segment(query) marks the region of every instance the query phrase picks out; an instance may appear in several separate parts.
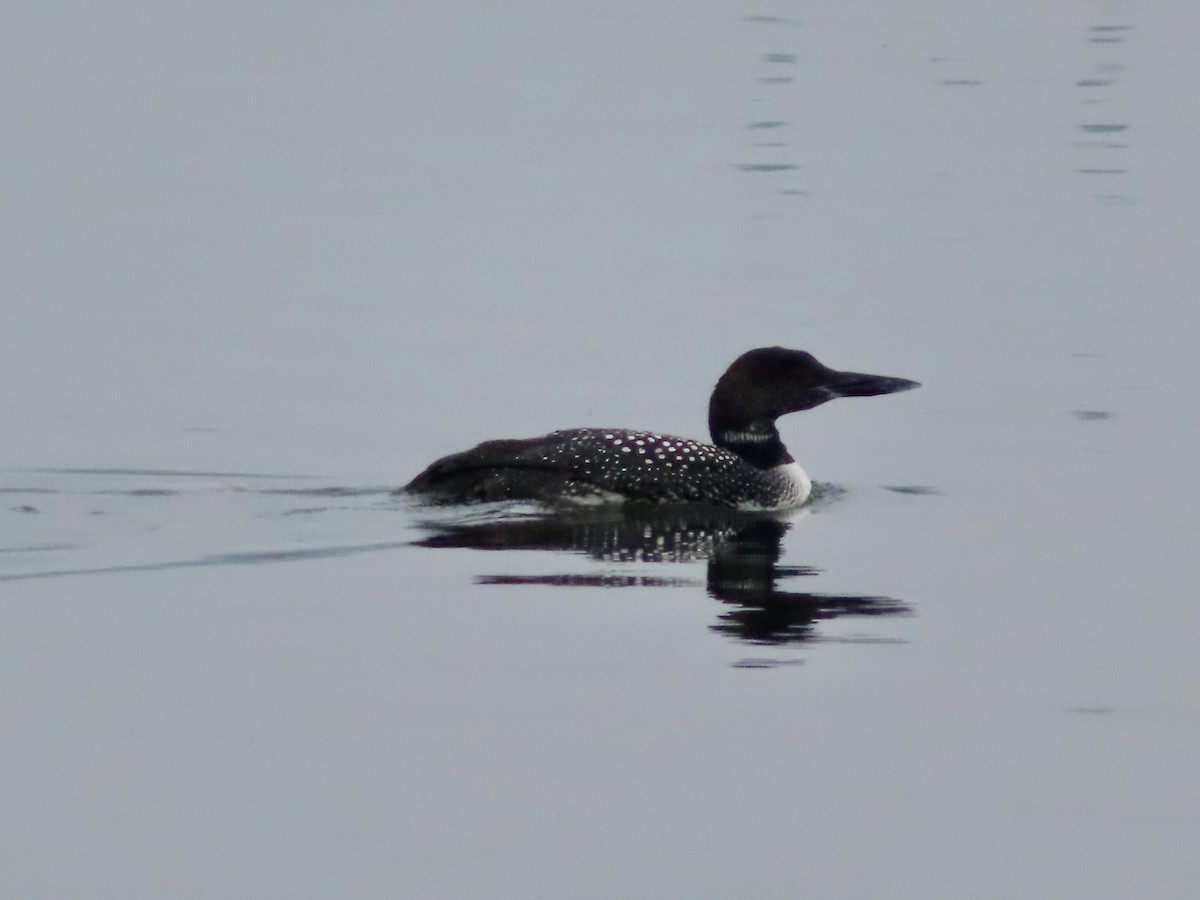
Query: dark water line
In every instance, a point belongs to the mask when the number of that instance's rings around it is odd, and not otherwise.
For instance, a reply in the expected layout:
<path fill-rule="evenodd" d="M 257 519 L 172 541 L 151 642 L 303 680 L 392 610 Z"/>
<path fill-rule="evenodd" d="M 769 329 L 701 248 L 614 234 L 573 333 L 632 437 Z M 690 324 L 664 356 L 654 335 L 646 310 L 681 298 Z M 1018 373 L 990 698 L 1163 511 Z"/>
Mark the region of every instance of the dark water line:
<path fill-rule="evenodd" d="M 286 474 L 172 470 L 124 468 L 16 468 L 1 470 L 12 472 L 73 475 L 136 476 L 163 477 L 234 478 L 313 480 L 320 476 Z"/>
<path fill-rule="evenodd" d="M 60 577 L 158 571 L 186 568 L 198 568 L 220 566 L 254 565 L 340 557 L 385 550 L 398 549 L 409 545 L 404 541 L 389 541 L 365 544 L 305 549 L 222 554 L 194 559 L 142 564 L 81 569 L 65 569 L 9 575 L 0 575 L 0 582 Z"/>

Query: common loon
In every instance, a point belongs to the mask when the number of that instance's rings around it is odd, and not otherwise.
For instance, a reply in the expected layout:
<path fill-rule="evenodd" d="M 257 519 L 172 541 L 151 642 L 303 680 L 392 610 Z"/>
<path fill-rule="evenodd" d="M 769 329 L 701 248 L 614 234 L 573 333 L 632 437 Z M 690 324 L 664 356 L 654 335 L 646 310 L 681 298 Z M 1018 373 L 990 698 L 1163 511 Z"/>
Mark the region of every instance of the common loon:
<path fill-rule="evenodd" d="M 806 352 L 777 347 L 753 349 L 738 357 L 717 382 L 709 402 L 709 427 L 713 444 L 644 431 L 595 428 L 568 429 L 529 439 L 486 441 L 475 448 L 438 459 L 401 490 L 411 493 L 432 494 L 463 502 L 506 499 L 557 500 L 629 500 L 707 504 L 730 508 L 764 510 L 786 509 L 803 504 L 811 492 L 811 480 L 784 447 L 775 424 L 779 415 L 813 408 L 836 397 L 880 395 L 919 387 L 917 381 L 829 369 Z"/>

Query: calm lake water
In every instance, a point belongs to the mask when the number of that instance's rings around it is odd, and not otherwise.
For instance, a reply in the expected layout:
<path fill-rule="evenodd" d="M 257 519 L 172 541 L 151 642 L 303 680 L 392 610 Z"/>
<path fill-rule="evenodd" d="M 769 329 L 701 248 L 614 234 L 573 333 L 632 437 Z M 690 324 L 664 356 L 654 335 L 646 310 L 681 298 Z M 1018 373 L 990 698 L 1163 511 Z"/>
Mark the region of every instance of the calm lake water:
<path fill-rule="evenodd" d="M 1189 3 L 1156 3 L 529 2 L 322 7 L 219 2 L 188 9 L 27 3 L 0 30 L 5 142 L 0 393 L 0 730 L 2 896 L 99 898 L 1184 897 L 1200 894 L 1200 619 L 1197 491 L 1200 153 L 1200 16 Z M 434 458 L 480 441 L 582 425 L 648 428 L 701 438 L 713 381 L 742 350 L 772 344 L 809 349 L 830 366 L 919 379 L 918 392 L 834 403 L 781 420 L 782 435 L 821 488 L 814 504 L 786 518 L 422 506 L 391 493 Z"/>

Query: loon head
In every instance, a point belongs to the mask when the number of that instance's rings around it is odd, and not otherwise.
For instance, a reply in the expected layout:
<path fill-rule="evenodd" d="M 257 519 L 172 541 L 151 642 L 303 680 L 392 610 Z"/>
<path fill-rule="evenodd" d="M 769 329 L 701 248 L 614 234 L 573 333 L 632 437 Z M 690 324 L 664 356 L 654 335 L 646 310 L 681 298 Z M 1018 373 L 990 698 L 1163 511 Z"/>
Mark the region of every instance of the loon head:
<path fill-rule="evenodd" d="M 709 401 L 709 427 L 714 444 L 737 454 L 756 466 L 767 468 L 793 461 L 780 439 L 775 422 L 780 415 L 813 408 L 836 397 L 871 396 L 907 390 L 920 386 L 917 382 L 906 379 L 835 370 L 825 366 L 809 353 L 780 347 L 752 349 L 739 357 L 719 379 Z"/>

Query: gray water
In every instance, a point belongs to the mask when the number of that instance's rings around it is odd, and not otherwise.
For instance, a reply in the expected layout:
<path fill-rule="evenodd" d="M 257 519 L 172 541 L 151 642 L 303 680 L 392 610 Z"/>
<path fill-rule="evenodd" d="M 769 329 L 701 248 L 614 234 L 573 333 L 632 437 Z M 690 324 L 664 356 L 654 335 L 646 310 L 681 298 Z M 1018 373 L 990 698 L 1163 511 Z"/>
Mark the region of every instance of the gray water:
<path fill-rule="evenodd" d="M 136 6 L 19 4 L 0 31 L 4 132 L 0 355 L 0 760 L 0 892 L 6 897 L 1186 897 L 1200 892 L 1200 687 L 1196 486 L 1200 115 L 1200 16 L 1185 3 L 584 3 Z M 702 438 L 710 386 L 740 351 L 768 343 L 804 348 L 834 367 L 920 379 L 918 392 L 834 403 L 780 421 L 784 439 L 823 489 L 820 502 L 780 523 L 643 521 L 594 510 L 563 520 L 526 507 L 429 510 L 390 493 L 434 458 L 487 439 L 579 425 L 642 427 Z"/>

